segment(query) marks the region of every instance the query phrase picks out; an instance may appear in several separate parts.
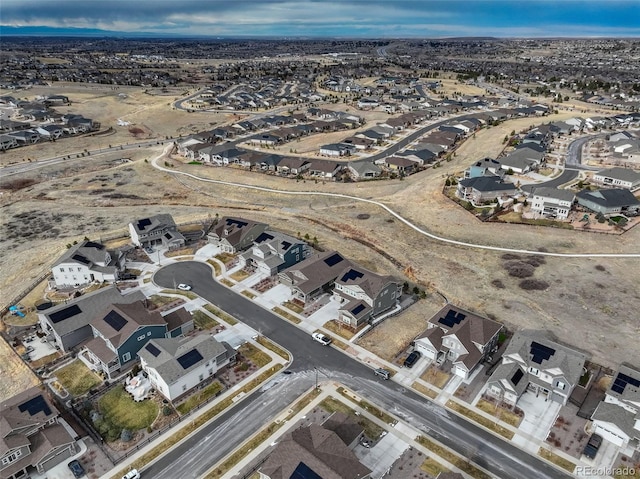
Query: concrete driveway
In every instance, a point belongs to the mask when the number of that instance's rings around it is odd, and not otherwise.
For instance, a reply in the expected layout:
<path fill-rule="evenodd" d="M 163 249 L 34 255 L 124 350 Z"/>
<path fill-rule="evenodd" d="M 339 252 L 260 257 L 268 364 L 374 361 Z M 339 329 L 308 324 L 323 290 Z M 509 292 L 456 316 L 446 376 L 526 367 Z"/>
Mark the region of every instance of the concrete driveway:
<path fill-rule="evenodd" d="M 518 429 L 523 435 L 516 434 L 513 439 L 514 443 L 521 446 L 525 449 L 537 452 L 539 445 L 538 441 L 544 441 L 546 438 L 551 427 L 554 423 L 561 408 L 561 404 L 550 400 L 545 401 L 545 397 L 541 395 L 537 397 L 533 392 L 525 392 L 516 405 L 524 412 L 524 417 Z"/>

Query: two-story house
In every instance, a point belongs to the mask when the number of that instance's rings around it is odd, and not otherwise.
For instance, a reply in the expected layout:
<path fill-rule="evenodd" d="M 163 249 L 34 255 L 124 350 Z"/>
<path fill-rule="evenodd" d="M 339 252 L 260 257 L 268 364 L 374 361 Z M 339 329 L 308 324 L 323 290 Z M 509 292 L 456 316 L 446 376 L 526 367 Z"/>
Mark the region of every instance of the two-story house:
<path fill-rule="evenodd" d="M 607 169 L 596 172 L 593 177 L 593 181 L 601 186 L 623 188 L 633 190 L 640 187 L 640 173 L 632 169 L 628 168 L 615 167 L 613 168 Z"/>
<path fill-rule="evenodd" d="M 211 230 L 208 235 L 208 242 L 217 246 L 224 252 L 229 253 L 234 253 L 245 250 L 251 246 L 254 242 L 266 229 L 268 225 L 264 223 L 260 223 L 245 219 L 225 216 L 219 219 L 215 226 Z"/>
<path fill-rule="evenodd" d="M 310 251 L 306 243 L 283 233 L 267 230 L 260 234 L 254 241 L 253 246 L 241 255 L 242 260 L 250 267 L 254 268 L 259 272 L 273 276 L 281 271 L 302 261 L 309 256 Z"/>
<path fill-rule="evenodd" d="M 90 325 L 92 329 L 93 338 L 85 344 L 79 356 L 90 368 L 105 375 L 109 379 L 120 372 L 132 361 L 136 360 L 138 352 L 149 340 L 154 339 L 180 336 L 193 329 L 193 320 L 190 314 L 183 308 L 176 309 L 164 317 L 157 311 L 149 311 L 146 306 L 146 302 L 140 301 L 129 304 L 113 304 L 104 312 L 91 321 Z"/>
<path fill-rule="evenodd" d="M 495 370 L 487 382 L 485 393 L 510 405 L 515 405 L 521 396 L 527 391 L 562 404 L 566 404 L 569 397 L 584 371 L 584 364 L 588 356 L 584 354 L 549 340 L 538 333 L 530 331 L 520 331 L 513 336 L 503 355 L 502 363 Z"/>
<path fill-rule="evenodd" d="M 137 220 L 129 223 L 129 230 L 131 239 L 133 244 L 140 247 L 162 246 L 169 248 L 179 247 L 185 245 L 185 238 L 178 230 L 176 225 L 171 215 L 167 214 L 162 214 Z"/>
<path fill-rule="evenodd" d="M 335 280 L 333 293 L 335 298 L 340 302 L 339 321 L 347 324 L 351 327 L 356 328 L 368 322 L 397 305 L 402 289 L 402 285 L 391 276 L 385 276 L 376 274 L 356 265 L 352 264 L 342 270 Z"/>
<path fill-rule="evenodd" d="M 83 286 L 95 282 L 115 282 L 118 278 L 118 274 L 124 269 L 124 255 L 119 251 L 109 251 L 100 243 L 89 241 L 83 241 L 68 249 L 53 265 L 52 272 L 54 286 L 58 288 Z"/>
<path fill-rule="evenodd" d="M 144 294 L 139 291 L 124 295 L 114 286 L 109 286 L 79 297 L 69 302 L 58 305 L 38 313 L 38 318 L 43 332 L 47 333 L 47 339 L 53 342 L 62 352 L 68 352 L 86 340 L 93 338 L 93 333 L 90 323 L 95 318 L 96 314 L 107 309 L 113 304 L 124 304 L 145 300 Z"/>
<path fill-rule="evenodd" d="M 141 367 L 147 374 L 150 381 L 154 388 L 170 401 L 175 401 L 208 382 L 212 381 L 220 370 L 231 364 L 235 363 L 236 351 L 226 343 L 221 343 L 208 334 L 204 334 L 190 338 L 178 338 L 152 339 L 138 352 L 141 362 Z"/>
<path fill-rule="evenodd" d="M 457 196 L 462 199 L 473 202 L 475 204 L 481 204 L 487 201 L 493 201 L 501 197 L 511 197 L 517 193 L 517 187 L 512 183 L 504 181 L 496 176 L 481 176 L 467 178 L 460 180 L 457 187 Z"/>
<path fill-rule="evenodd" d="M 448 304 L 428 321 L 428 329 L 414 340 L 415 348 L 423 353 L 427 358 L 435 361 L 440 365 L 450 360 L 452 373 L 465 379 L 469 377 L 480 363 L 497 348 L 499 334 L 503 327 L 500 323 Z"/>
<path fill-rule="evenodd" d="M 535 187 L 531 195 L 531 211 L 541 216 L 563 220 L 567 219 L 575 198 L 575 194 L 570 190 L 559 189 L 550 187 Z"/>
<path fill-rule="evenodd" d="M 44 474 L 53 467 L 78 452 L 78 448 L 74 439 L 63 425 L 58 422 L 59 412 L 47 398 L 44 392 L 37 387 L 32 387 L 0 403 L 0 478 L 5 479 L 29 478 L 31 473 Z"/>
<path fill-rule="evenodd" d="M 623 364 L 615 374 L 610 387 L 606 392 L 605 398 L 598 406 L 592 417 L 594 432 L 600 435 L 606 440 L 611 442 L 617 446 L 624 448 L 628 446 L 640 451 L 640 370 Z"/>

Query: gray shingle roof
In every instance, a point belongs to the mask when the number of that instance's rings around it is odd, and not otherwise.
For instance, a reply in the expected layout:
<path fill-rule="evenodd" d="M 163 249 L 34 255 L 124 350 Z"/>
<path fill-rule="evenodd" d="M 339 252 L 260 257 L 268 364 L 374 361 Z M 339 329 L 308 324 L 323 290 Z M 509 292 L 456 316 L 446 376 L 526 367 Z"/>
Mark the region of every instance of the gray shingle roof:
<path fill-rule="evenodd" d="M 640 201 L 627 189 L 622 188 L 620 189 L 606 189 L 593 191 L 587 190 L 583 190 L 577 193 L 576 196 L 579 200 L 583 200 L 592 202 L 603 207 L 610 208 L 622 206 L 629 206 L 640 205 Z"/>
<path fill-rule="evenodd" d="M 532 196 L 539 196 L 545 198 L 550 198 L 563 201 L 568 201 L 572 202 L 575 198 L 575 193 L 570 190 L 561 189 L 549 187 L 537 187 L 532 190 Z"/>

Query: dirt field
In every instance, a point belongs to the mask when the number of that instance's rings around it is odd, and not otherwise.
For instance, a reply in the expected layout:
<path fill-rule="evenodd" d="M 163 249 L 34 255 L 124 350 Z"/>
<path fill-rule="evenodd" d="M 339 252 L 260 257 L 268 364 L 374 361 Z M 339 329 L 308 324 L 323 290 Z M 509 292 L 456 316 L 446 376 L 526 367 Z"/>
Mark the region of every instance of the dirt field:
<path fill-rule="evenodd" d="M 34 385 L 39 383 L 38 379 L 13 351 L 4 340 L 0 340 L 0 402 L 5 400 Z"/>
<path fill-rule="evenodd" d="M 535 271 L 535 277 L 550 284 L 545 291 L 522 290 L 518 280 L 507 275 L 501 253 L 448 245 L 417 234 L 376 207 L 345 199 L 321 197 L 296 197 L 204 183 L 158 172 L 145 160 L 156 156 L 160 147 L 129 154 L 133 163 L 116 163 L 118 155 L 70 160 L 64 164 L 42 169 L 25 176 L 35 184 L 16 191 L 3 191 L 0 200 L 3 221 L 0 225 L 0 246 L 5 254 L 0 257 L 0 296 L 6 299 L 24 288 L 63 252 L 66 244 L 85 236 L 98 240 L 114 231 L 123 231 L 129 220 L 161 212 L 171 213 L 178 222 L 210 215 L 239 215 L 266 222 L 289 233 L 316 236 L 324 249 L 337 249 L 372 270 L 402 277 L 405 269 L 411 266 L 417 279 L 461 306 L 500 320 L 509 326 L 550 330 L 559 340 L 591 352 L 594 360 L 615 367 L 621 360 L 640 365 L 638 312 L 640 308 L 640 261 L 633 259 L 550 258 Z M 509 122 L 479 133 L 460 148 L 456 158 L 440 167 L 400 180 L 352 184 L 293 181 L 227 168 L 216 168 L 176 163 L 176 168 L 202 176 L 281 189 L 331 191 L 380 200 L 430 232 L 453 239 L 491 245 L 559 252 L 638 252 L 640 228 L 613 238 L 607 235 L 520 225 L 482 223 L 441 194 L 443 178 L 468 166 L 469 161 L 500 151 L 504 134 L 537 121 L 530 119 Z M 216 115 L 172 112 L 165 99 L 141 111 L 142 103 L 127 104 L 119 116 L 113 95 L 104 91 L 106 116 L 120 118 L 127 113 L 158 135 L 190 130 L 209 121 Z M 384 347 L 385 328 L 400 324 L 398 316 L 378 329 L 380 354 L 395 354 L 394 346 Z M 441 306 L 435 303 L 432 310 L 409 310 L 425 321 Z M 407 320 L 402 333 L 411 338 L 422 330 L 408 324 L 420 324 Z M 53 157 L 48 148 L 62 148 L 64 141 L 41 145 L 40 154 Z M 366 221 L 357 218 L 362 212 L 371 215 Z M 491 285 L 499 279 L 503 288 Z"/>

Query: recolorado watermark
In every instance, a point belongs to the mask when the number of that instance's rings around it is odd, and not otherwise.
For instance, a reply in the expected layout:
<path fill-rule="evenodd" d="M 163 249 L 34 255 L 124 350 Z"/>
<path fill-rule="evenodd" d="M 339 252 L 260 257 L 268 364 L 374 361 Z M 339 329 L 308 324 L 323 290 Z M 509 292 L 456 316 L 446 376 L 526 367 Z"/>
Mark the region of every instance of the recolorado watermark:
<path fill-rule="evenodd" d="M 594 476 L 598 477 L 611 476 L 635 476 L 637 472 L 635 468 L 631 467 L 604 467 L 582 466 L 577 466 L 574 471 L 575 476 Z"/>

